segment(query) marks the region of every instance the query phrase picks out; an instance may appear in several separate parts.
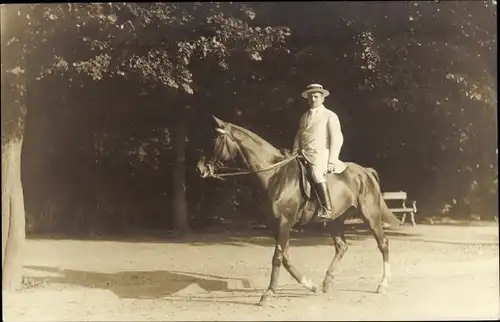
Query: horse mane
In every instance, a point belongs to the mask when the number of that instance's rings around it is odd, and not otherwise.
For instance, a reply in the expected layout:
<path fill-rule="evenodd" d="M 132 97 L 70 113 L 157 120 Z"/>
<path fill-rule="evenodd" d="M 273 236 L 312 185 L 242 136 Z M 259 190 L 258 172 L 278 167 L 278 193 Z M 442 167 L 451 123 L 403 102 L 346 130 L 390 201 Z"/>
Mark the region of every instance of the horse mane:
<path fill-rule="evenodd" d="M 283 161 L 286 156 L 278 149 L 261 137 L 253 132 L 247 129 L 237 125 L 230 123 L 227 124 L 231 126 L 230 127 L 239 131 L 246 135 L 249 138 L 257 145 L 260 153 L 268 155 L 273 158 L 273 161 L 276 162 Z"/>

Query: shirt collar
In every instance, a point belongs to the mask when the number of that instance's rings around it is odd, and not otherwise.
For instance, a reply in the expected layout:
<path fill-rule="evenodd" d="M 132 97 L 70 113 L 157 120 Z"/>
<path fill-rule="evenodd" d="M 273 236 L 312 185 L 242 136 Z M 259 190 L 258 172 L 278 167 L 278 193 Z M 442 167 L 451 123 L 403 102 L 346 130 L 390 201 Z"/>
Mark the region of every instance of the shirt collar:
<path fill-rule="evenodd" d="M 321 105 L 316 108 L 312 108 L 312 110 L 310 107 L 309 111 L 312 113 L 316 113 L 314 112 L 320 111 L 326 108 L 325 107 L 322 103 Z"/>

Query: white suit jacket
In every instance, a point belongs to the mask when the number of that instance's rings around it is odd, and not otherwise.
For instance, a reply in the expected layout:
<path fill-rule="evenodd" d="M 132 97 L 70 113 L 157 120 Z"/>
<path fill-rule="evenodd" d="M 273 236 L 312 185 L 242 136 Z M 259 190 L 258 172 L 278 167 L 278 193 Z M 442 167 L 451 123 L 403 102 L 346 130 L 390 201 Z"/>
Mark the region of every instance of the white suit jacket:
<path fill-rule="evenodd" d="M 328 163 L 342 167 L 343 163 L 338 159 L 343 142 L 343 136 L 338 116 L 332 111 L 320 105 L 311 115 L 311 109 L 304 113 L 299 122 L 299 128 L 295 137 L 293 149 L 294 152 L 301 150 L 305 158 L 311 163 L 316 166 L 325 167 L 325 171 Z"/>

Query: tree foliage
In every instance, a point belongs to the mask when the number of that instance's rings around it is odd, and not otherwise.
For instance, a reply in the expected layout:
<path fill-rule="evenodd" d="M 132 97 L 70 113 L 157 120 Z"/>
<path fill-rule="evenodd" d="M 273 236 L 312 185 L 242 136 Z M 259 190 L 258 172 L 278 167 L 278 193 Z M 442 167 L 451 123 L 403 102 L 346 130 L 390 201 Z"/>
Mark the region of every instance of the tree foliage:
<path fill-rule="evenodd" d="M 260 53 L 276 45 L 281 46 L 290 32 L 287 28 L 276 26 L 261 27 L 251 25 L 255 14 L 251 8 L 244 4 L 219 2 L 211 3 L 151 3 L 39 4 L 26 6 L 21 14 L 29 20 L 29 39 L 19 39 L 19 43 L 30 44 L 24 49 L 38 47 L 37 52 L 45 53 L 40 72 L 41 77 L 58 72 L 66 72 L 71 69 L 88 75 L 94 80 L 99 80 L 106 76 L 115 76 L 134 77 L 139 74 L 148 84 L 179 89 L 192 94 L 192 72 L 190 68 L 193 60 L 206 59 L 214 60 L 222 69 L 227 69 L 227 58 L 235 52 L 246 52 L 251 59 L 257 60 L 261 59 Z"/>

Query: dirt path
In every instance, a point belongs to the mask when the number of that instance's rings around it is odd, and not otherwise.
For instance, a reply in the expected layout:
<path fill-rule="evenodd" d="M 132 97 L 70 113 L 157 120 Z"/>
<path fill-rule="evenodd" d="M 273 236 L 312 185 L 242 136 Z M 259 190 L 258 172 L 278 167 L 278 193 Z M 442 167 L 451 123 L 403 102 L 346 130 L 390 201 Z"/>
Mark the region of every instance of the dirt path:
<path fill-rule="evenodd" d="M 39 285 L 20 294 L 4 294 L 4 321 L 134 320 L 138 321 L 161 320 L 394 320 L 437 319 L 476 319 L 499 318 L 499 271 L 498 226 L 467 227 L 461 226 L 422 226 L 406 227 L 401 231 L 389 233 L 393 276 L 388 293 L 384 295 L 373 293 L 381 277 L 381 256 L 372 237 L 365 234 L 351 234 L 348 239 L 350 245 L 331 293 L 327 295 L 311 295 L 299 285 L 282 269 L 279 296 L 272 301 L 273 307 L 259 307 L 255 305 L 269 282 L 271 257 L 273 252 L 272 240 L 264 237 L 207 236 L 200 242 L 128 242 L 29 240 L 25 270 L 31 281 Z M 317 282 L 321 281 L 333 255 L 330 239 L 326 236 L 293 238 L 290 256 L 296 267 Z"/>

